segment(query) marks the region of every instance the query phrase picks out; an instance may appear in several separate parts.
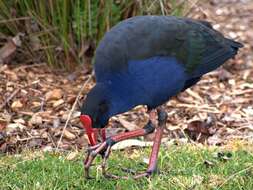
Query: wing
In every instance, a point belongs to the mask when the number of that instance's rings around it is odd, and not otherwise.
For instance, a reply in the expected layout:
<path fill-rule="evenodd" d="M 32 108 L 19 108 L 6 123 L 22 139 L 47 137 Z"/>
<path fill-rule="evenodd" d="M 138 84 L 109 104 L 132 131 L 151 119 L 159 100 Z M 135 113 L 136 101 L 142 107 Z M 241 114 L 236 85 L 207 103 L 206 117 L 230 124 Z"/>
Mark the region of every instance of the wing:
<path fill-rule="evenodd" d="M 169 16 L 138 16 L 126 20 L 113 27 L 104 37 L 100 43 L 96 51 L 95 62 L 95 70 L 97 82 L 107 80 L 110 75 L 119 74 L 122 72 L 127 72 L 129 62 L 135 60 L 144 60 L 156 56 L 168 56 L 177 58 L 177 60 L 183 64 L 187 73 L 196 77 L 200 76 L 216 68 L 229 58 L 233 57 L 236 53 L 236 48 L 232 48 L 231 41 L 223 37 L 223 35 L 212 28 L 210 23 L 204 21 L 200 21 Z"/>

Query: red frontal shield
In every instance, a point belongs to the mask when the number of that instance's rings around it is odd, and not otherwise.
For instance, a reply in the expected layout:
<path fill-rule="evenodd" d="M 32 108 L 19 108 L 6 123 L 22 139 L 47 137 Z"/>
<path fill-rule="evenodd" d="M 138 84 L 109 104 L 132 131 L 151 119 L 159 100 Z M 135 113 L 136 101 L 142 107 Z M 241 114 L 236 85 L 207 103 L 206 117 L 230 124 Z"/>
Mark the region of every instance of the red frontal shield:
<path fill-rule="evenodd" d="M 80 117 L 81 123 L 82 121 L 83 126 L 85 129 L 89 140 L 89 144 L 92 145 L 98 144 L 97 143 L 97 134 L 92 127 L 92 122 L 91 118 L 87 115 L 81 115 Z"/>
<path fill-rule="evenodd" d="M 103 141 L 107 140 L 106 139 L 106 136 L 105 129 L 103 129 L 99 130 L 92 127 L 92 118 L 91 120 L 90 116 L 86 115 L 81 115 L 80 118 L 81 121 L 85 130 L 86 130 L 87 136 L 88 136 L 89 144 L 93 146 L 97 144 L 97 141 L 98 131 L 101 136 Z"/>

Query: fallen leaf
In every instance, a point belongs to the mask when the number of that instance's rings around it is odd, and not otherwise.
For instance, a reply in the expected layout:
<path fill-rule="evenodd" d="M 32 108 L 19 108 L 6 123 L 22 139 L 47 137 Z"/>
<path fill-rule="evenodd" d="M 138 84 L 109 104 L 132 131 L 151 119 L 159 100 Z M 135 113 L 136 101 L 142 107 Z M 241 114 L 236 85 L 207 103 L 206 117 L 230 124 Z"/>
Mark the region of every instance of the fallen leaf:
<path fill-rule="evenodd" d="M 78 152 L 76 151 L 74 152 L 72 152 L 67 155 L 66 159 L 69 160 L 73 160 L 78 156 Z"/>
<path fill-rule="evenodd" d="M 58 100 L 53 103 L 53 107 L 57 107 L 63 104 L 64 102 L 64 100 L 62 99 L 60 99 Z"/>
<path fill-rule="evenodd" d="M 192 188 L 189 189 L 196 189 L 193 187 L 197 187 L 196 186 L 201 184 L 203 181 L 204 179 L 205 178 L 199 175 L 193 175 L 193 181 L 194 185 L 193 183 Z"/>
<path fill-rule="evenodd" d="M 72 104 L 75 102 L 76 96 L 72 95 L 74 96 L 71 96 L 67 97 L 67 103 Z"/>
<path fill-rule="evenodd" d="M 217 135 L 210 136 L 207 140 L 208 145 L 214 145 L 212 146 L 217 145 L 221 145 L 223 141 L 224 140 L 220 137 L 221 136 L 217 134 Z"/>
<path fill-rule="evenodd" d="M 4 130 L 6 127 L 7 123 L 3 122 L 0 122 L 0 132 Z"/>
<path fill-rule="evenodd" d="M 225 69 L 220 69 L 218 72 L 218 79 L 221 81 L 225 81 L 231 78 L 232 76 L 232 74 Z"/>
<path fill-rule="evenodd" d="M 45 133 L 44 131 L 41 135 L 41 138 L 47 139 L 49 135 L 48 136 L 49 133 L 45 131 Z"/>
<path fill-rule="evenodd" d="M 6 128 L 6 131 L 10 133 L 13 132 L 17 131 L 18 129 L 22 130 L 26 129 L 26 126 L 22 124 L 18 123 L 10 123 L 12 124 L 8 124 Z"/>
<path fill-rule="evenodd" d="M 12 55 L 16 52 L 17 46 L 21 46 L 21 44 L 20 35 L 18 35 L 16 36 L 7 42 L 0 50 L 0 64 L 2 63 L 6 63 L 10 62 L 10 59 Z"/>
<path fill-rule="evenodd" d="M 43 121 L 42 122 L 42 117 L 37 114 L 34 114 L 29 121 L 29 124 L 34 125 L 41 125 Z"/>
<path fill-rule="evenodd" d="M 112 147 L 112 150 L 120 150 L 125 149 L 129 147 L 148 147 L 153 145 L 153 142 L 147 142 L 134 139 L 129 139 L 127 140 L 126 140 L 119 142 Z"/>
<path fill-rule="evenodd" d="M 128 130 L 128 131 L 132 131 L 140 128 L 133 122 L 129 122 L 123 118 L 121 117 L 119 117 L 118 120 L 122 126 Z"/>
<path fill-rule="evenodd" d="M 76 139 L 76 136 L 72 133 L 67 130 L 65 130 L 63 136 L 69 140 L 73 140 Z"/>
<path fill-rule="evenodd" d="M 21 118 L 13 120 L 15 123 L 25 124 L 26 123 L 24 119 Z"/>
<path fill-rule="evenodd" d="M 205 159 L 204 164 L 206 167 L 211 167 L 215 166 L 214 162 L 207 160 L 206 161 Z"/>
<path fill-rule="evenodd" d="M 189 137 L 190 138 L 195 141 L 204 142 L 208 137 L 213 135 L 215 131 L 210 125 L 209 123 L 198 120 L 197 120 L 190 122 L 187 127 L 184 131 Z"/>
<path fill-rule="evenodd" d="M 53 119 L 53 126 L 54 128 L 58 128 L 60 125 L 60 120 L 57 116 L 57 118 Z"/>
<path fill-rule="evenodd" d="M 53 150 L 52 146 L 46 145 L 48 146 L 46 146 L 42 148 L 43 152 L 49 152 L 53 151 Z"/>
<path fill-rule="evenodd" d="M 76 144 L 78 147 L 78 148 L 82 149 L 81 148 L 85 147 L 88 143 L 88 139 L 86 135 L 83 135 L 76 140 Z"/>
<path fill-rule="evenodd" d="M 6 70 L 5 69 L 4 74 L 8 75 L 9 78 L 13 81 L 17 81 L 18 79 L 18 77 L 16 73 L 10 70 Z M 13 84 L 9 83 L 10 86 Z"/>
<path fill-rule="evenodd" d="M 71 115 L 71 119 L 79 118 L 81 113 L 80 111 L 74 111 Z M 68 112 L 64 113 L 64 115 L 62 116 L 62 120 L 65 121 L 67 120 L 69 116 L 69 112 Z"/>
<path fill-rule="evenodd" d="M 32 148 L 38 148 L 42 146 L 43 140 L 40 138 L 33 138 L 35 139 L 30 140 L 28 144 L 29 147 Z"/>
<path fill-rule="evenodd" d="M 14 109 L 18 109 L 23 107 L 23 105 L 20 100 L 18 100 L 14 101 L 11 105 L 11 108 Z"/>
<path fill-rule="evenodd" d="M 55 89 L 51 91 L 50 91 L 45 94 L 45 99 L 46 101 L 53 100 L 57 100 L 61 99 L 63 95 L 63 91 L 60 89 Z"/>

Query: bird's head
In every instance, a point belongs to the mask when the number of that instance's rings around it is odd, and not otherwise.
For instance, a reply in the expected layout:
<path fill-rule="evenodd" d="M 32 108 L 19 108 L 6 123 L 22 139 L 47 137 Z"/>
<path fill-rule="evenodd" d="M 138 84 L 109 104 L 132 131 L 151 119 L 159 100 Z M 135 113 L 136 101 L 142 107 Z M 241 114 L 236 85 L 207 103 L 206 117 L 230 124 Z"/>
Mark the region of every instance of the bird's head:
<path fill-rule="evenodd" d="M 97 139 L 98 131 L 106 126 L 108 122 L 109 118 L 110 102 L 108 96 L 108 90 L 102 85 L 96 85 L 88 94 L 82 106 L 80 119 L 85 129 L 89 139 L 91 145 L 95 145 L 97 143 Z M 105 133 L 103 129 L 101 134 L 103 139 L 105 138 Z"/>

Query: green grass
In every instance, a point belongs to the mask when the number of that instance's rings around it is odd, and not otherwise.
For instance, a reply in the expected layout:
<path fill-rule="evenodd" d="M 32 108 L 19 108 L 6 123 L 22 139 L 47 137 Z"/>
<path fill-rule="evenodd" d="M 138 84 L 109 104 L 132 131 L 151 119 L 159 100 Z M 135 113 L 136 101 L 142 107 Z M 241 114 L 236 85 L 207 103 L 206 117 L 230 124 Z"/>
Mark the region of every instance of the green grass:
<path fill-rule="evenodd" d="M 240 189 L 245 190 L 249 190 L 253 189 L 253 155 L 251 151 L 246 151 L 242 148 L 233 151 L 229 151 L 232 155 L 230 159 L 226 160 L 215 156 L 217 152 L 222 151 L 217 148 L 208 148 L 204 147 L 200 148 L 192 145 L 184 145 L 163 147 L 160 156 L 159 164 L 160 166 L 160 175 L 156 175 L 149 179 L 145 178 L 137 181 L 131 179 L 127 180 L 113 180 L 105 179 L 101 174 L 100 168 L 96 166 L 92 168 L 92 175 L 96 178 L 93 180 L 85 180 L 83 177 L 83 171 L 81 154 L 71 161 L 67 160 L 64 154 L 33 152 L 24 153 L 18 156 L 0 156 L 0 189 L 90 189 L 88 190 L 107 189 L 129 190 L 136 189 L 183 189 L 181 190 L 190 189 L 231 189 L 235 190 Z M 146 166 L 143 162 L 143 158 L 148 157 L 150 149 L 136 149 L 121 151 L 113 151 L 109 164 L 113 173 L 124 174 L 117 168 L 120 166 L 129 167 L 140 171 L 144 171 Z M 212 162 L 214 166 L 207 166 L 205 163 L 206 160 Z M 97 158 L 96 163 L 98 164 L 101 160 Z"/>

